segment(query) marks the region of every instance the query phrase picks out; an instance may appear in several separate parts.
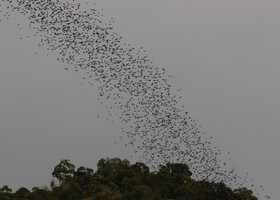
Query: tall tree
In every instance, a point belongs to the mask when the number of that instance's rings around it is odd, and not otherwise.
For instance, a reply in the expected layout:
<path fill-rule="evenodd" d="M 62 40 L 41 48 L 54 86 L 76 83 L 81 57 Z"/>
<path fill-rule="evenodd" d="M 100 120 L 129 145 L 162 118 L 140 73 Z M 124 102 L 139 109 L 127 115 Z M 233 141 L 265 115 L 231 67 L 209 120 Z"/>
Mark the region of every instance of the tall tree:
<path fill-rule="evenodd" d="M 66 178 L 71 177 L 74 175 L 75 171 L 75 165 L 71 163 L 69 159 L 62 159 L 58 165 L 56 166 L 55 167 L 53 173 L 52 171 L 52 175 L 56 178 L 61 182 L 63 182 Z"/>

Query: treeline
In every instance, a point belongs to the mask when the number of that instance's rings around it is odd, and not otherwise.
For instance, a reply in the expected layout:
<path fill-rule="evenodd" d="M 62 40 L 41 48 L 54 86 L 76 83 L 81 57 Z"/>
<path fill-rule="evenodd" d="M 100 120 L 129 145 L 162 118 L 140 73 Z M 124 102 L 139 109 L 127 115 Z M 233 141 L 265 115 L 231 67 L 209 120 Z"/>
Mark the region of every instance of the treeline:
<path fill-rule="evenodd" d="M 179 163 L 168 163 L 165 165 L 159 166 L 159 170 L 151 173 L 149 169 L 144 163 L 139 162 L 132 164 L 127 160 L 122 160 L 118 158 L 108 159 L 99 160 L 96 173 L 93 169 L 82 167 L 76 168 L 68 159 L 64 159 L 54 168 L 52 176 L 56 179 L 50 182 L 50 187 L 33 187 L 31 191 L 23 187 L 14 192 L 6 185 L 0 188 L 0 200 L 257 200 L 252 191 L 245 188 L 241 188 L 233 190 L 222 183 L 218 183 L 203 181 L 196 181 L 191 178 L 192 174 L 187 165 Z"/>

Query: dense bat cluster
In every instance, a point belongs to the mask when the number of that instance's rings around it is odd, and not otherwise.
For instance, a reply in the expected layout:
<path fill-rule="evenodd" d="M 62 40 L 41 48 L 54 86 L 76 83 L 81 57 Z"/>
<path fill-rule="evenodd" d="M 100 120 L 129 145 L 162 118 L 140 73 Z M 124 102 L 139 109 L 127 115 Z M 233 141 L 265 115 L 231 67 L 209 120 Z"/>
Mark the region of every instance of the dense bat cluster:
<path fill-rule="evenodd" d="M 56 0 L 1 0 L 0 14 L 2 19 L 8 19 L 13 12 L 20 13 L 28 18 L 30 27 L 40 39 L 39 46 L 46 46 L 50 51 L 55 50 L 59 53 L 57 59 L 68 64 L 67 70 L 78 71 L 84 74 L 82 83 L 93 85 L 98 88 L 99 94 L 98 100 L 104 105 L 108 114 L 108 121 L 120 123 L 122 127 L 124 141 L 127 148 L 133 149 L 133 155 L 138 157 L 146 163 L 155 166 L 162 163 L 171 162 L 182 162 L 188 164 L 196 179 L 205 179 L 217 182 L 222 181 L 235 188 L 246 184 L 253 188 L 251 179 L 246 176 L 242 178 L 237 174 L 235 168 L 230 168 L 224 159 L 229 156 L 229 152 L 222 156 L 222 152 L 216 147 L 211 144 L 211 139 L 202 132 L 197 120 L 193 119 L 179 102 L 181 97 L 178 90 L 173 88 L 171 83 L 172 78 L 164 68 L 155 67 L 152 61 L 147 56 L 143 47 L 137 48 L 125 43 L 124 39 L 114 31 L 114 19 L 105 20 L 101 12 L 94 8 L 86 10 L 81 9 L 81 4 L 77 3 L 63 2 Z"/>

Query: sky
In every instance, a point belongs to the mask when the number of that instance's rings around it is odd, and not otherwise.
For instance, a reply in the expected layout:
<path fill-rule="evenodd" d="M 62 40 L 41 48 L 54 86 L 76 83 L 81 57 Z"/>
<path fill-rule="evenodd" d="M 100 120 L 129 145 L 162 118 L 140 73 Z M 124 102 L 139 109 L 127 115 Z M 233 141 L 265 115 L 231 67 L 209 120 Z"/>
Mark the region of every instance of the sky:
<path fill-rule="evenodd" d="M 182 88 L 182 102 L 193 117 L 198 119 L 206 134 L 214 137 L 213 142 L 225 152 L 231 151 L 232 161 L 241 173 L 248 171 L 258 184 L 263 185 L 272 200 L 280 199 L 278 189 L 280 177 L 278 171 L 280 164 L 278 143 L 280 139 L 278 128 L 280 119 L 279 64 L 280 33 L 279 18 L 280 2 L 275 0 L 224 1 L 220 0 L 141 0 L 95 0 L 86 6 L 101 9 L 105 17 L 112 17 L 116 22 L 114 26 L 119 34 L 123 36 L 125 41 L 137 47 L 143 46 L 150 58 L 156 66 L 166 68 L 169 74 L 175 75 L 174 85 Z M 8 21 L 0 22 L 0 177 L 0 186 L 6 184 L 13 188 L 48 185 L 53 168 L 63 158 L 68 158 L 77 166 L 95 167 L 98 160 L 104 157 L 114 157 L 127 158 L 129 150 L 114 143 L 121 133 L 119 125 L 107 123 L 103 107 L 97 101 L 98 91 L 94 87 L 80 84 L 82 75 L 63 69 L 68 66 L 57 61 L 54 52 L 46 56 L 46 50 L 37 47 L 37 38 L 19 39 L 30 32 L 27 27 L 20 30 L 17 25 L 19 19 L 24 23 L 26 19 L 14 16 Z"/>

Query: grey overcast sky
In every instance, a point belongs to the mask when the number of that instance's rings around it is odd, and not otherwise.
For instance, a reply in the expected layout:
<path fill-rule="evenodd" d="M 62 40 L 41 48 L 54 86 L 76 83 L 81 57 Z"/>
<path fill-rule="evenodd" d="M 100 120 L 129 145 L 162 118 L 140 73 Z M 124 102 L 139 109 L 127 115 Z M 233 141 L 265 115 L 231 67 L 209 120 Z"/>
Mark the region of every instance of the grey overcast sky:
<path fill-rule="evenodd" d="M 152 0 L 95 0 L 96 6 L 91 0 L 87 6 L 102 8 L 105 17 L 114 18 L 116 22 L 115 27 L 118 33 L 123 36 L 125 41 L 137 47 L 143 46 L 156 66 L 166 68 L 169 74 L 175 75 L 174 85 L 182 88 L 183 101 L 186 109 L 193 117 L 198 119 L 203 129 L 209 136 L 213 136 L 215 144 L 225 152 L 230 151 L 235 166 L 242 172 L 248 171 L 258 184 L 263 185 L 272 200 L 280 199 L 279 187 L 280 183 L 279 133 L 280 115 L 280 70 L 279 66 L 280 60 L 280 1 L 276 0 Z M 103 118 L 104 112 L 97 100 L 97 89 L 92 86 L 80 85 L 81 78 L 79 74 L 64 70 L 67 65 L 59 63 L 56 59 L 55 52 L 48 57 L 43 48 L 37 48 L 35 38 L 20 40 L 21 36 L 30 32 L 27 28 L 20 31 L 17 26 L 18 20 L 25 21 L 16 17 L 0 23 L 0 186 L 6 184 L 14 188 L 22 186 L 48 185 L 53 167 L 63 158 L 68 158 L 77 166 L 83 165 L 94 168 L 101 157 L 116 157 L 125 158 L 128 154 L 126 149 L 113 143 L 121 133 L 118 124 L 110 124 Z"/>

